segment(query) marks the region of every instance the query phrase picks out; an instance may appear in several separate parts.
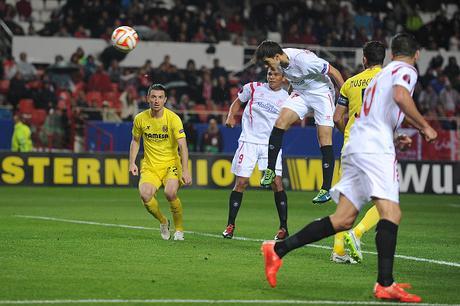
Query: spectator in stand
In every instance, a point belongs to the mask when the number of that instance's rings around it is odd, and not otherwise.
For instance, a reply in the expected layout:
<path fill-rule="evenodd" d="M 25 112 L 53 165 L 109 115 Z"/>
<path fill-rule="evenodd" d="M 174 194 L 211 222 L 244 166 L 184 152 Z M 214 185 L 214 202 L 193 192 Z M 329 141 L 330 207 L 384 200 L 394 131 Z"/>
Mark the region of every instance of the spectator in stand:
<path fill-rule="evenodd" d="M 49 112 L 41 129 L 39 133 L 39 138 L 43 146 L 47 147 L 58 148 L 64 148 L 64 138 L 66 131 L 64 122 L 65 122 L 62 112 L 60 109 L 54 110 L 52 107 Z"/>
<path fill-rule="evenodd" d="M 96 72 L 97 68 L 97 64 L 95 63 L 95 59 L 93 55 L 88 55 L 87 59 L 86 57 L 86 62 L 84 65 L 85 80 L 88 81 L 91 76 Z"/>
<path fill-rule="evenodd" d="M 37 74 L 37 70 L 36 69 L 33 65 L 29 63 L 27 59 L 27 55 L 25 52 L 21 52 L 20 55 L 20 60 L 16 63 L 16 67 L 18 71 L 22 74 L 23 77 L 26 81 L 35 79 Z"/>
<path fill-rule="evenodd" d="M 16 9 L 20 18 L 21 19 L 25 20 L 29 20 L 32 12 L 32 9 L 31 4 L 29 0 L 19 0 L 16 4 Z"/>
<path fill-rule="evenodd" d="M 129 87 L 123 91 L 119 99 L 121 103 L 121 119 L 124 121 L 133 121 L 135 116 L 137 115 L 139 111 L 138 107 L 137 98 L 137 93 L 135 89 L 131 87 Z"/>
<path fill-rule="evenodd" d="M 26 86 L 26 82 L 23 77 L 21 73 L 18 71 L 15 75 L 10 81 L 10 84 L 9 89 L 7 95 L 7 100 L 12 104 L 14 111 L 17 107 L 18 103 L 20 99 L 25 98 L 29 98 L 30 96 L 29 90 L 28 90 Z"/>
<path fill-rule="evenodd" d="M 30 152 L 33 148 L 31 136 L 31 131 L 29 127 L 25 123 L 24 117 L 20 114 L 16 114 L 14 117 L 14 123 L 15 121 L 14 129 L 11 142 L 11 150 L 14 152 Z"/>
<path fill-rule="evenodd" d="M 73 115 L 72 117 L 74 124 L 74 138 L 73 151 L 76 153 L 80 153 L 85 151 L 85 145 L 84 140 L 86 120 L 86 114 L 81 111 L 80 107 L 75 107 L 73 111 Z"/>
<path fill-rule="evenodd" d="M 111 81 L 109 75 L 104 71 L 104 67 L 100 63 L 98 66 L 97 64 L 96 72 L 89 78 L 87 88 L 88 91 L 92 91 L 109 92 L 112 90 Z"/>
<path fill-rule="evenodd" d="M 313 35 L 312 27 L 310 24 L 306 23 L 304 27 L 304 32 L 301 38 L 301 43 L 306 44 L 317 44 L 318 42 L 318 41 L 314 34 Z"/>
<path fill-rule="evenodd" d="M 221 76 L 227 77 L 227 72 L 225 69 L 225 68 L 220 66 L 220 62 L 218 58 L 215 58 L 213 61 L 213 67 L 211 70 L 211 74 L 212 80 L 216 80 L 217 79 Z"/>
<path fill-rule="evenodd" d="M 432 79 L 430 83 L 436 93 L 437 94 L 439 95 L 441 91 L 444 87 L 445 86 L 445 82 L 446 76 L 443 74 L 438 72 L 436 78 Z"/>
<path fill-rule="evenodd" d="M 225 76 L 219 76 L 217 84 L 213 89 L 212 92 L 212 98 L 215 104 L 221 106 L 227 106 L 229 105 L 230 97 L 230 91 Z"/>
<path fill-rule="evenodd" d="M 86 99 L 85 92 L 82 90 L 81 90 L 77 92 L 77 96 L 75 100 L 74 106 L 79 108 L 84 107 L 89 107 L 88 102 Z"/>
<path fill-rule="evenodd" d="M 445 82 L 445 87 L 441 90 L 440 95 L 440 112 L 442 115 L 446 117 L 450 117 L 455 116 L 457 110 L 460 104 L 460 96 L 458 91 L 453 88 L 452 87 L 450 82 L 447 78 Z"/>
<path fill-rule="evenodd" d="M 211 74 L 209 70 L 205 69 L 203 72 L 203 78 L 201 92 L 202 100 L 201 104 L 202 103 L 208 104 L 210 100 L 211 102 L 212 100 L 212 95 L 213 87 L 211 78 Z"/>
<path fill-rule="evenodd" d="M 189 152 L 197 152 L 197 145 L 198 135 L 196 130 L 192 122 L 190 121 L 186 121 L 184 125 L 184 129 L 186 136 L 187 143 Z"/>
<path fill-rule="evenodd" d="M 35 108 L 47 110 L 56 107 L 57 103 L 57 100 L 52 83 L 46 80 L 47 81 L 40 82 L 37 89 L 33 91 L 31 91 L 32 93 L 32 97 L 34 101 L 34 104 Z"/>
<path fill-rule="evenodd" d="M 108 72 L 111 82 L 115 83 L 119 83 L 120 82 L 120 78 L 122 74 L 122 70 L 119 65 L 119 62 L 115 59 L 113 59 L 111 63 L 109 69 L 108 67 Z"/>
<path fill-rule="evenodd" d="M 203 133 L 201 141 L 201 152 L 211 153 L 215 153 L 222 152 L 223 148 L 223 139 L 216 120 L 214 119 L 210 119 L 207 131 Z"/>
<path fill-rule="evenodd" d="M 77 38 L 88 38 L 89 36 L 86 29 L 85 29 L 83 25 L 79 25 L 77 29 L 74 33 L 74 37 Z"/>
<path fill-rule="evenodd" d="M 460 75 L 460 68 L 458 64 L 457 63 L 456 57 L 452 56 L 451 55 L 448 59 L 448 64 L 444 69 L 443 73 L 447 76 L 451 83 L 452 82 Z"/>
<path fill-rule="evenodd" d="M 420 92 L 420 94 L 418 100 L 418 105 L 420 110 L 422 114 L 426 114 L 427 113 L 431 110 L 436 110 L 437 107 L 439 103 L 439 99 L 438 96 L 431 85 L 429 83 L 426 88 Z"/>
<path fill-rule="evenodd" d="M 302 43 L 301 38 L 301 33 L 300 35 L 298 24 L 295 22 L 291 24 L 284 40 L 286 43 L 297 44 Z"/>
<path fill-rule="evenodd" d="M 120 117 L 112 107 L 110 107 L 110 103 L 107 101 L 103 101 L 102 114 L 102 118 L 103 122 L 108 122 L 117 123 L 122 122 L 121 118 Z"/>

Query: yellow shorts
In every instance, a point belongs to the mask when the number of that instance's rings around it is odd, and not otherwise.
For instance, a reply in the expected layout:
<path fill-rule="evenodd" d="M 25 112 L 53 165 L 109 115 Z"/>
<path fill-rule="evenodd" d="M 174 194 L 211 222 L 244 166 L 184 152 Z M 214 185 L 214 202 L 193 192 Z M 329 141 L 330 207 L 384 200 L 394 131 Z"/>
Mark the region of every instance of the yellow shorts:
<path fill-rule="evenodd" d="M 158 189 L 164 184 L 165 186 L 168 179 L 175 179 L 179 180 L 179 183 L 182 184 L 181 180 L 182 174 L 182 168 L 181 164 L 179 160 L 173 161 L 169 163 L 157 165 L 155 167 L 151 167 L 143 165 L 140 172 L 140 177 L 139 186 L 145 183 L 149 183 L 153 185 Z"/>

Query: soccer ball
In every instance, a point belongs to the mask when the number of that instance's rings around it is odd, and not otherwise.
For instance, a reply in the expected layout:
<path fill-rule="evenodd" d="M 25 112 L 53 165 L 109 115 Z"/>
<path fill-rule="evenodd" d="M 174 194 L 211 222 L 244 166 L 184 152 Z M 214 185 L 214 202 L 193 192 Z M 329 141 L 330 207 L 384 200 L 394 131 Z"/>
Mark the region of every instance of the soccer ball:
<path fill-rule="evenodd" d="M 137 32 L 132 28 L 128 26 L 120 26 L 113 31 L 111 38 L 111 42 L 114 47 L 118 50 L 122 52 L 127 53 L 133 50 L 136 46 L 139 40 Z"/>

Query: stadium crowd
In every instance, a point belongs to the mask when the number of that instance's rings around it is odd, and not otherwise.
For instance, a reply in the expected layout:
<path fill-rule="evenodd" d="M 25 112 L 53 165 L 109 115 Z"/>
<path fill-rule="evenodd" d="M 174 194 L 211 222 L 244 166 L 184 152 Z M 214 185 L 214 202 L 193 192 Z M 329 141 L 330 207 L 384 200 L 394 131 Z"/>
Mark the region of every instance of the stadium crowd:
<path fill-rule="evenodd" d="M 256 44 L 278 30 L 284 43 L 319 44 L 327 46 L 358 47 L 371 38 L 387 42 L 390 35 L 403 28 L 417 35 L 425 48 L 458 50 L 460 15 L 457 11 L 449 20 L 442 11 L 431 23 L 423 24 L 411 7 L 419 7 L 424 10 L 435 10 L 440 3 L 406 1 L 402 2 L 370 1 L 371 6 L 339 5 L 339 1 L 331 1 L 326 5 L 292 1 L 290 6 L 277 7 L 275 3 L 255 5 L 249 12 L 239 10 L 244 8 L 243 1 L 219 1 L 179 1 L 171 10 L 147 1 L 70 1 L 62 1 L 62 9 L 53 11 L 50 21 L 39 31 L 26 34 L 83 37 L 98 37 L 107 39 L 114 27 L 123 23 L 131 24 L 140 21 L 136 28 L 144 39 L 196 42 L 213 42 L 230 39 L 239 43 Z M 36 66 L 29 62 L 25 52 L 17 59 L 7 54 L 1 54 L 0 77 L 0 105 L 27 115 L 34 131 L 34 141 L 38 146 L 64 148 L 82 147 L 74 142 L 83 138 L 85 122 L 89 120 L 102 120 L 108 122 L 131 121 L 137 112 L 148 107 L 144 100 L 146 90 L 152 82 L 166 84 L 168 88 L 168 107 L 181 114 L 189 132 L 193 134 L 193 123 L 205 123 L 214 118 L 220 123 L 242 84 L 255 80 L 265 80 L 264 67 L 252 66 L 241 72 L 229 72 L 215 59 L 211 67 L 197 67 L 191 58 L 184 69 L 178 69 L 166 55 L 162 63 L 155 68 L 149 60 L 142 67 L 120 68 L 118 52 L 108 48 L 98 57 L 78 47 L 69 59 L 56 54 L 54 65 Z M 414 96 L 422 113 L 439 122 L 440 128 L 457 129 L 460 107 L 460 67 L 453 56 L 446 64 L 440 56 L 432 59 L 428 70 L 419 80 Z M 18 0 L 15 7 L 0 0 L 0 16 L 18 34 L 25 34 L 15 23 L 16 19 L 32 20 L 30 0 Z M 361 70 L 349 71 L 338 63 L 333 63 L 346 78 Z M 199 150 L 201 146 L 195 142 L 190 149 Z M 0 108 L 0 114 L 10 111 Z M 314 124 L 310 117 L 306 124 Z"/>

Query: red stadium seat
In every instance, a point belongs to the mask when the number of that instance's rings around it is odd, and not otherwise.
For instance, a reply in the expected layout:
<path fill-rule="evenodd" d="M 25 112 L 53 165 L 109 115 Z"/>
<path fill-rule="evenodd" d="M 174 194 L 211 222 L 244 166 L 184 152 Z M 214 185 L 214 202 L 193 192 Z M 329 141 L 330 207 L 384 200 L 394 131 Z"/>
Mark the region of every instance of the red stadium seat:
<path fill-rule="evenodd" d="M 102 100 L 102 95 L 100 92 L 96 91 L 91 91 L 86 94 L 86 98 L 88 105 L 93 106 L 101 106 L 102 104 L 103 98 Z"/>
<path fill-rule="evenodd" d="M 35 126 L 40 127 L 44 123 L 47 116 L 47 112 L 45 110 L 41 109 L 37 109 L 33 111 L 31 119 L 31 124 Z"/>
<path fill-rule="evenodd" d="M 9 89 L 10 84 L 10 80 L 0 80 L 0 93 L 3 94 L 7 94 Z"/>
<path fill-rule="evenodd" d="M 22 113 L 27 114 L 31 114 L 34 110 L 34 103 L 32 99 L 21 99 L 19 102 L 19 112 Z"/>

